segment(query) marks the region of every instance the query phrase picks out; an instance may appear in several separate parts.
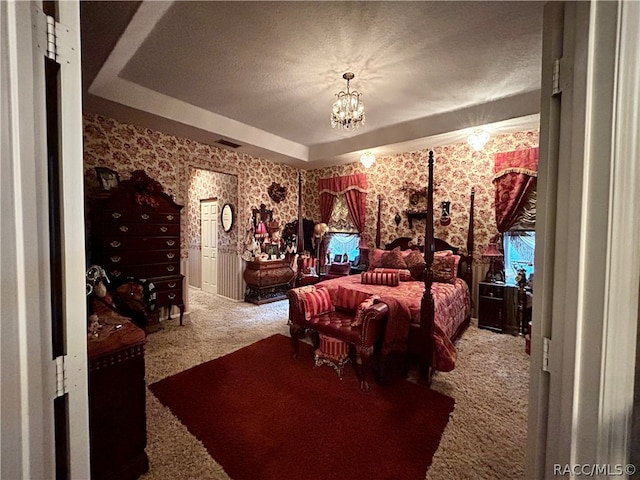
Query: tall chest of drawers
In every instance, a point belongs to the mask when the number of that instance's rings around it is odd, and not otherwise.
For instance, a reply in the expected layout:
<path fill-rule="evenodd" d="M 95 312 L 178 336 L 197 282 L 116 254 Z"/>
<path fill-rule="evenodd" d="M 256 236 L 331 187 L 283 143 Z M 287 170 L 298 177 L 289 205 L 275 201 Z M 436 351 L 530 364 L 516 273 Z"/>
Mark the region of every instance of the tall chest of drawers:
<path fill-rule="evenodd" d="M 167 307 L 170 315 L 172 306 L 177 306 L 180 311 L 180 325 L 184 312 L 183 289 L 183 277 L 180 273 L 180 213 L 183 206 L 177 205 L 165 192 L 153 193 L 142 193 L 125 184 L 107 197 L 98 199 L 94 204 L 92 210 L 92 261 L 104 267 L 110 277 L 117 280 L 131 277 L 149 282 L 151 288 L 151 304 L 156 308 Z"/>

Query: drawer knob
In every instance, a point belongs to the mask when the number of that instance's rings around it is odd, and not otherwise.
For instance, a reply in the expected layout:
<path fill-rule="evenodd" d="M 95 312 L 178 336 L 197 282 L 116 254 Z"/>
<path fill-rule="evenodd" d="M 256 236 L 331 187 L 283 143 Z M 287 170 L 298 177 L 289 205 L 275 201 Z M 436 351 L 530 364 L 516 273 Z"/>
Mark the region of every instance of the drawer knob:
<path fill-rule="evenodd" d="M 129 228 L 126 226 L 121 226 L 119 227 L 120 231 L 125 232 L 127 232 Z"/>
<path fill-rule="evenodd" d="M 171 240 L 167 240 L 166 243 L 169 246 L 173 246 L 175 243 L 175 241 Z"/>
<path fill-rule="evenodd" d="M 121 217 L 121 214 L 117 212 L 113 212 L 112 215 L 112 217 L 117 219 Z"/>
<path fill-rule="evenodd" d="M 175 267 L 173 266 L 168 266 L 167 269 L 167 271 L 171 272 L 175 270 Z"/>
<path fill-rule="evenodd" d="M 144 220 L 147 220 L 151 217 L 147 214 L 141 214 L 141 218 Z"/>
<path fill-rule="evenodd" d="M 171 259 L 175 257 L 175 254 L 173 253 L 167 253 L 167 255 L 166 255 L 168 259 Z"/>
<path fill-rule="evenodd" d="M 169 288 L 174 288 L 177 284 L 174 282 L 170 283 L 168 285 Z"/>
<path fill-rule="evenodd" d="M 121 274 L 121 272 L 117 270 L 111 272 L 111 275 L 115 277 L 119 277 Z"/>
<path fill-rule="evenodd" d="M 163 226 L 164 227 L 160 227 L 160 231 L 164 233 L 165 232 L 167 232 L 168 228 Z"/>
<path fill-rule="evenodd" d="M 121 257 L 117 256 L 111 256 L 110 259 L 112 263 L 118 263 L 121 259 Z"/>
<path fill-rule="evenodd" d="M 117 241 L 111 241 L 110 244 L 111 247 L 116 248 L 120 247 L 122 245 L 121 242 Z"/>
<path fill-rule="evenodd" d="M 169 294 L 168 297 L 171 301 L 172 300 L 176 298 L 176 294 L 172 293 L 173 294 Z"/>
<path fill-rule="evenodd" d="M 167 220 L 171 220 L 170 221 L 174 219 L 174 216 L 172 215 L 168 215 L 166 216 Z"/>

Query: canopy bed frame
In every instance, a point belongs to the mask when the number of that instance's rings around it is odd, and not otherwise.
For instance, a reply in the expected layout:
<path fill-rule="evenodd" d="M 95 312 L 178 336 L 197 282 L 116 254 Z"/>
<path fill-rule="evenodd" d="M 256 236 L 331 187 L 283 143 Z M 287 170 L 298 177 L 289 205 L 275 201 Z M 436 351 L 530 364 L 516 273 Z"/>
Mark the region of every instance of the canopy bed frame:
<path fill-rule="evenodd" d="M 428 182 L 426 199 L 427 203 L 426 208 L 425 243 L 424 247 L 413 245 L 411 237 L 401 237 L 385 245 L 385 250 L 392 250 L 399 246 L 401 250 L 412 249 L 424 250 L 425 269 L 423 278 L 425 287 L 421 303 L 419 327 L 410 332 L 409 343 L 409 352 L 417 357 L 420 367 L 420 381 L 429 385 L 433 371 L 434 347 L 433 331 L 435 303 L 432 295 L 433 273 L 431 269 L 434 259 L 434 251 L 452 250 L 454 255 L 460 255 L 460 261 L 458 265 L 458 276 L 465 281 L 471 293 L 473 281 L 472 267 L 474 238 L 474 203 L 475 189 L 471 188 L 469 214 L 469 222 L 467 238 L 467 255 L 459 254 L 459 247 L 454 247 L 444 240 L 435 237 L 434 232 L 433 174 L 434 160 L 433 151 L 429 151 L 428 160 Z M 470 314 L 456 331 L 450 341 L 457 339 L 470 324 Z M 381 227 L 380 216 L 381 203 L 379 198 L 376 231 L 376 241 L 379 248 Z"/>
<path fill-rule="evenodd" d="M 437 364 L 442 371 L 442 365 L 437 362 L 442 359 L 443 327 L 440 323 L 435 324 L 436 316 L 434 294 L 438 296 L 439 307 L 447 289 L 453 285 L 434 282 L 432 267 L 434 263 L 434 252 L 441 250 L 452 250 L 454 255 L 459 255 L 456 292 L 460 292 L 460 287 L 469 286 L 461 301 L 459 297 L 455 297 L 459 307 L 455 315 L 445 317 L 455 319 L 447 325 L 445 340 L 453 342 L 468 326 L 470 319 L 470 294 L 472 283 L 472 261 L 474 237 L 473 228 L 474 218 L 474 190 L 471 188 L 469 223 L 467 239 L 467 255 L 460 254 L 459 249 L 434 236 L 433 187 L 434 156 L 431 150 L 428 156 L 428 185 L 426 189 L 425 232 L 425 246 L 412 245 L 410 237 L 399 238 L 386 245 L 387 251 L 399 247 L 403 250 L 409 249 L 424 250 L 423 287 L 418 280 L 406 282 L 407 287 L 396 291 L 381 285 L 361 285 L 360 277 L 350 276 L 339 279 L 326 280 L 317 285 L 322 285 L 330 292 L 335 293 L 341 286 L 351 290 L 358 290 L 396 297 L 403 295 L 410 301 L 404 305 L 413 311 L 408 337 L 406 337 L 408 353 L 419 362 L 420 382 L 428 384 Z M 294 310 L 290 308 L 290 322 L 293 337 L 304 322 Z M 380 246 L 381 226 L 381 198 L 378 196 L 378 210 L 376 230 L 376 247 Z M 301 185 L 299 185 L 298 225 L 301 225 L 302 214 L 301 201 Z M 439 312 L 438 318 L 443 321 L 443 315 Z M 388 324 L 390 322 L 392 309 L 390 309 Z M 460 301 L 466 305 L 460 308 Z M 420 293 L 423 297 L 418 301 Z M 438 346 L 434 337 L 438 338 Z M 455 364 L 455 356 L 451 362 Z"/>

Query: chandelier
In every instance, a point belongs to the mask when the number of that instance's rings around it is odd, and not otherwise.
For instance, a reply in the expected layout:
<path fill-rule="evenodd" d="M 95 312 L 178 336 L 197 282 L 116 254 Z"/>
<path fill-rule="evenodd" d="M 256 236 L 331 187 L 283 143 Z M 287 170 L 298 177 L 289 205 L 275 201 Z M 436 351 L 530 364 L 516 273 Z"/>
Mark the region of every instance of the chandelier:
<path fill-rule="evenodd" d="M 372 166 L 376 159 L 375 155 L 371 152 L 367 151 L 360 156 L 360 160 L 363 166 L 368 169 Z"/>
<path fill-rule="evenodd" d="M 355 75 L 351 72 L 343 73 L 343 77 L 347 82 L 347 87 L 346 92 L 342 91 L 336 94 L 337 98 L 332 107 L 331 120 L 332 128 L 341 128 L 349 130 L 357 129 L 365 123 L 364 105 L 360 98 L 361 94 L 356 91 L 350 92 L 349 87 L 349 81 L 353 79 Z"/>
<path fill-rule="evenodd" d="M 485 130 L 481 128 L 475 130 L 468 136 L 467 141 L 476 151 L 482 150 L 485 144 L 489 141 L 490 137 L 489 133 Z"/>

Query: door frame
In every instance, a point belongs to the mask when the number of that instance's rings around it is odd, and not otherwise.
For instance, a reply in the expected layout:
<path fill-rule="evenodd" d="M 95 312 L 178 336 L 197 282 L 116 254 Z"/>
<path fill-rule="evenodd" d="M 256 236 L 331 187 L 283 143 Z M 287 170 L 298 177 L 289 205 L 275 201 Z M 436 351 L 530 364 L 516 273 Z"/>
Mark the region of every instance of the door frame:
<path fill-rule="evenodd" d="M 545 8 L 545 21 L 562 8 L 564 34 L 544 29 L 543 82 L 541 108 L 541 156 L 538 188 L 539 220 L 536 250 L 536 270 L 534 303 L 527 459 L 527 478 L 551 478 L 555 466 L 591 464 L 626 465 L 629 461 L 634 378 L 640 281 L 640 197 L 636 194 L 640 176 L 637 159 L 639 152 L 640 59 L 636 46 L 640 39 L 640 3 L 619 1 L 615 2 L 549 2 Z M 563 61 L 560 66 L 561 110 L 550 94 L 547 62 L 553 42 L 562 44 L 560 51 Z M 549 373 L 543 372 L 543 337 L 550 338 Z"/>
<path fill-rule="evenodd" d="M 48 188 L 44 61 L 47 33 L 41 2 L 2 2 L 0 19 L 2 35 L 2 120 L 2 204 L 14 207 L 2 210 L 2 277 L 14 280 L 2 283 L 2 337 L 2 406 L 1 441 L 3 451 L 12 455 L 2 455 L 1 476 L 9 478 L 56 478 L 55 437 L 53 402 L 62 384 L 67 396 L 68 478 L 89 478 L 89 447 L 86 330 L 85 247 L 84 220 L 84 198 L 81 93 L 79 1 L 57 2 L 58 61 L 60 68 L 60 161 L 62 222 L 60 226 L 62 239 L 63 303 L 66 352 L 62 378 L 56 378 L 56 363 L 52 357 L 51 288 L 49 239 Z"/>

